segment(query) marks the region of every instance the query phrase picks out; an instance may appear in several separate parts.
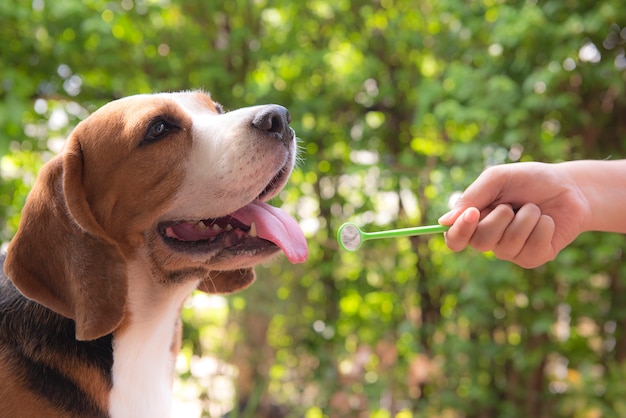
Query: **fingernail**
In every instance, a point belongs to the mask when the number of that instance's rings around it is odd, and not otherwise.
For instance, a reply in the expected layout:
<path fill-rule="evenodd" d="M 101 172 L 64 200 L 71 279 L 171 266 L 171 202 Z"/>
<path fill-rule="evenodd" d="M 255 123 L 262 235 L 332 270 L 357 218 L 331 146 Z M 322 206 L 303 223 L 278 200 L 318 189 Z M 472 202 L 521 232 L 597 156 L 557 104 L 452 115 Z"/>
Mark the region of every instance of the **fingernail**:
<path fill-rule="evenodd" d="M 480 212 L 478 209 L 474 208 L 469 208 L 464 212 L 463 217 L 464 221 L 472 224 L 478 222 L 480 216 Z"/>

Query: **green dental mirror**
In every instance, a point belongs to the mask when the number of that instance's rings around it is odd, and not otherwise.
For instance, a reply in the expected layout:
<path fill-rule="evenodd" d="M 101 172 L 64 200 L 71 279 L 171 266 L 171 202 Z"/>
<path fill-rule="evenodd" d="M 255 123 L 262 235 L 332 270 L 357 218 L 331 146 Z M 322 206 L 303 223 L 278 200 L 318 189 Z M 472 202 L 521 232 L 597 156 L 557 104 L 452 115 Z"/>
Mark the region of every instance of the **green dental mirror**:
<path fill-rule="evenodd" d="M 391 238 L 439 233 L 447 231 L 450 226 L 434 225 L 408 228 L 374 232 L 364 232 L 355 223 L 344 223 L 339 229 L 337 235 L 338 242 L 343 249 L 347 251 L 357 251 L 363 242 L 367 240 L 385 238 Z"/>

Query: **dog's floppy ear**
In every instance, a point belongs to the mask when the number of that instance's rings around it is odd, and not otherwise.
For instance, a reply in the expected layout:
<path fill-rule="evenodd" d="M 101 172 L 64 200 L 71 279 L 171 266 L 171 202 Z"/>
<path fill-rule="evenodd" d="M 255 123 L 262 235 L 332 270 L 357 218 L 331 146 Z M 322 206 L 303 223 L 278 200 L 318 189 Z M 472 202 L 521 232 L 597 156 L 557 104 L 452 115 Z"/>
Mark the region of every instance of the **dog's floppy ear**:
<path fill-rule="evenodd" d="M 5 272 L 23 294 L 62 315 L 73 319 L 76 324 L 76 338 L 80 340 L 93 340 L 111 332 L 121 323 L 126 297 L 126 268 L 125 261 L 117 245 L 102 229 L 95 219 L 87 201 L 82 183 L 83 171 L 83 158 L 79 142 L 70 138 L 67 150 L 44 166 L 34 187 L 28 197 L 22 213 L 18 231 L 9 246 L 5 264 Z"/>
<path fill-rule="evenodd" d="M 255 273 L 253 268 L 246 268 L 242 269 L 225 271 L 212 271 L 207 278 L 203 279 L 198 286 L 198 289 L 208 293 L 215 293 L 222 294 L 235 292 L 235 291 L 244 289 L 254 282 L 255 278 Z"/>

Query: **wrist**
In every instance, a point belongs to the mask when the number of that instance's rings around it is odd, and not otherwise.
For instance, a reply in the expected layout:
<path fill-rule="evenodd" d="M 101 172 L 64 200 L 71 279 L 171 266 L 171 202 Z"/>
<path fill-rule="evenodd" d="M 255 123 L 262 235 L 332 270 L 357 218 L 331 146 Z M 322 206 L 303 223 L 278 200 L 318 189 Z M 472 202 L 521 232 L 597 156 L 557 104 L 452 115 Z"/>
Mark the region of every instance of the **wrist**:
<path fill-rule="evenodd" d="M 588 231 L 598 231 L 626 233 L 626 218 L 622 215 L 626 208 L 626 160 L 606 161 L 582 160 L 557 164 L 565 171 L 566 175 L 572 182 L 572 186 L 576 193 L 580 193 L 580 200 L 584 214 L 581 223 L 581 232 Z"/>

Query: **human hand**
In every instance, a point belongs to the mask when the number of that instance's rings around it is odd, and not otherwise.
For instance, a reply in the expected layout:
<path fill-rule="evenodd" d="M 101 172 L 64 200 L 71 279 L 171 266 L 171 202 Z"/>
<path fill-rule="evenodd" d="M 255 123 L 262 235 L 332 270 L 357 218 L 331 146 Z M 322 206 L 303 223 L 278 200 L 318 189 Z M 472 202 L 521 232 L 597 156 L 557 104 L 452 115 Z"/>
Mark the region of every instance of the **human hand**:
<path fill-rule="evenodd" d="M 439 223 L 452 226 L 445 235 L 447 245 L 454 251 L 459 251 L 469 246 L 479 251 L 493 251 L 496 257 L 513 262 L 525 268 L 534 268 L 554 259 L 558 253 L 584 231 L 590 212 L 587 200 L 565 165 L 536 163 L 517 163 L 492 167 L 483 172 L 465 191 L 452 210 L 440 218 Z"/>

